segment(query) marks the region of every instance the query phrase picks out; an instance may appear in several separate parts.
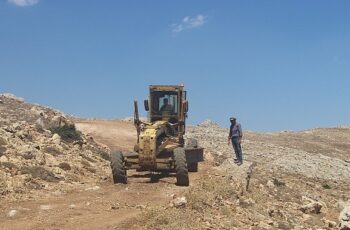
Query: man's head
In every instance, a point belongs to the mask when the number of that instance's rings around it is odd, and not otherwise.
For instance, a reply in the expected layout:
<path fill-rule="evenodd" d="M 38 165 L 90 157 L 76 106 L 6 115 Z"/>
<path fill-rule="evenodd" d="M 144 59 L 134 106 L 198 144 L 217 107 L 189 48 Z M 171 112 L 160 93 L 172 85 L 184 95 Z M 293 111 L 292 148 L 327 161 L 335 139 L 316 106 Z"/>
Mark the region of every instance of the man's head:
<path fill-rule="evenodd" d="M 235 117 L 231 117 L 230 120 L 231 123 L 234 124 L 236 123 L 236 118 Z"/>
<path fill-rule="evenodd" d="M 167 100 L 169 99 L 165 98 L 163 100 L 163 104 L 166 105 L 167 105 L 169 101 Z"/>

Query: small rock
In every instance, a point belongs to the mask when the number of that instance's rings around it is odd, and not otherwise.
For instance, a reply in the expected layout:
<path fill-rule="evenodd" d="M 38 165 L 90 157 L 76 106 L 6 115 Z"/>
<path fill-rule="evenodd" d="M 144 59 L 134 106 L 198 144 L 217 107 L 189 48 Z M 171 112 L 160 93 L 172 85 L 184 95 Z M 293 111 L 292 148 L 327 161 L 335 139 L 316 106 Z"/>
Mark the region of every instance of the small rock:
<path fill-rule="evenodd" d="M 95 186 L 91 188 L 93 189 L 91 190 L 96 191 L 100 189 L 100 187 L 99 186 Z"/>
<path fill-rule="evenodd" d="M 60 145 L 61 141 L 61 138 L 56 132 L 52 137 L 53 142 L 58 145 Z"/>
<path fill-rule="evenodd" d="M 267 187 L 271 188 L 271 189 L 275 187 L 274 183 L 272 182 L 274 181 L 269 180 L 266 185 Z"/>
<path fill-rule="evenodd" d="M 0 157 L 0 163 L 8 162 L 10 160 L 4 155 Z"/>
<path fill-rule="evenodd" d="M 114 206 L 114 205 L 109 208 L 112 210 L 116 210 L 120 208 L 119 206 Z"/>
<path fill-rule="evenodd" d="M 318 214 L 319 214 L 321 209 L 322 209 L 323 205 L 321 202 L 313 201 L 311 201 L 311 202 L 305 205 L 304 205 L 301 207 L 300 208 L 301 211 L 307 214 L 311 213 Z"/>
<path fill-rule="evenodd" d="M 100 187 L 99 186 L 95 186 L 93 187 L 87 188 L 84 190 L 89 191 L 89 190 L 96 191 L 100 189 Z"/>
<path fill-rule="evenodd" d="M 0 146 L 3 146 L 8 144 L 6 139 L 0 136 Z"/>
<path fill-rule="evenodd" d="M 236 203 L 226 200 L 225 199 L 225 203 L 224 201 L 225 205 L 230 206 L 234 206 L 235 204 Z"/>
<path fill-rule="evenodd" d="M 23 140 L 24 139 L 29 136 L 29 134 L 28 130 L 21 130 L 16 133 L 17 137 L 18 137 Z"/>
<path fill-rule="evenodd" d="M 45 153 L 41 152 L 37 152 L 35 156 L 36 161 L 41 165 L 45 165 L 46 163 L 46 157 Z"/>
<path fill-rule="evenodd" d="M 251 198 L 247 198 L 249 199 L 245 199 L 241 201 L 240 202 L 241 205 L 249 206 L 255 204 L 255 201 Z"/>
<path fill-rule="evenodd" d="M 274 221 L 273 220 L 269 220 L 268 219 L 267 224 L 273 226 L 274 225 Z"/>
<path fill-rule="evenodd" d="M 32 152 L 25 152 L 21 153 L 21 155 L 24 159 L 29 160 L 30 160 L 34 158 L 34 154 L 33 156 Z"/>
<path fill-rule="evenodd" d="M 40 205 L 39 209 L 40 208 L 42 210 L 49 210 L 53 209 L 53 206 L 49 205 Z"/>
<path fill-rule="evenodd" d="M 303 221 L 306 221 L 310 219 L 312 217 L 308 214 L 303 213 L 302 218 L 303 216 Z"/>
<path fill-rule="evenodd" d="M 67 163 L 65 162 L 61 162 L 63 163 L 59 163 L 58 167 L 66 171 L 71 170 L 71 166 Z"/>
<path fill-rule="evenodd" d="M 15 130 L 19 130 L 21 125 L 19 122 L 16 122 L 12 124 L 12 129 Z"/>
<path fill-rule="evenodd" d="M 44 111 L 39 108 L 35 106 L 34 105 L 31 109 L 31 112 L 37 116 L 47 117 Z"/>
<path fill-rule="evenodd" d="M 257 227 L 260 229 L 271 229 L 271 225 L 270 225 L 264 221 L 260 221 Z"/>
<path fill-rule="evenodd" d="M 67 125 L 67 121 L 65 117 L 58 115 L 57 115 L 53 117 L 51 122 L 51 126 L 56 127 L 61 127 L 65 125 Z"/>
<path fill-rule="evenodd" d="M 137 209 L 141 209 L 142 210 L 146 208 L 146 206 L 144 205 L 136 205 L 136 206 Z"/>
<path fill-rule="evenodd" d="M 11 218 L 15 216 L 18 212 L 17 210 L 10 210 L 8 213 L 8 217 L 12 217 Z"/>
<path fill-rule="evenodd" d="M 39 129 L 45 129 L 46 126 L 45 125 L 44 121 L 42 117 L 39 117 L 35 122 L 35 126 Z"/>
<path fill-rule="evenodd" d="M 337 225 L 338 224 L 334 221 L 328 220 L 325 218 L 324 218 L 321 220 L 325 223 L 325 227 L 328 228 L 335 228 Z"/>
<path fill-rule="evenodd" d="M 184 207 L 186 206 L 187 202 L 187 201 L 186 197 L 179 197 L 175 199 L 172 201 L 172 206 L 177 208 Z"/>
<path fill-rule="evenodd" d="M 72 204 L 68 206 L 70 207 L 68 208 L 72 209 L 76 208 L 76 205 L 74 204 Z"/>

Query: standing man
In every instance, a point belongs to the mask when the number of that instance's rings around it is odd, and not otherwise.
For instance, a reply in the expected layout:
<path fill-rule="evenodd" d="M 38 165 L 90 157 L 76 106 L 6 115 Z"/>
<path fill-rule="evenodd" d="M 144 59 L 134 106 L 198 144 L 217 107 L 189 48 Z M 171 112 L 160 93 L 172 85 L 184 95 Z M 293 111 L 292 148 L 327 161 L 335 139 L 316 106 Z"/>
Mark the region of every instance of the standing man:
<path fill-rule="evenodd" d="M 230 119 L 231 124 L 228 139 L 228 144 L 230 144 L 230 139 L 231 141 L 235 152 L 236 158 L 233 160 L 239 165 L 241 165 L 243 162 L 243 156 L 241 146 L 241 142 L 243 135 L 242 128 L 241 130 L 241 126 L 237 121 L 236 123 L 236 118 L 232 117 Z"/>

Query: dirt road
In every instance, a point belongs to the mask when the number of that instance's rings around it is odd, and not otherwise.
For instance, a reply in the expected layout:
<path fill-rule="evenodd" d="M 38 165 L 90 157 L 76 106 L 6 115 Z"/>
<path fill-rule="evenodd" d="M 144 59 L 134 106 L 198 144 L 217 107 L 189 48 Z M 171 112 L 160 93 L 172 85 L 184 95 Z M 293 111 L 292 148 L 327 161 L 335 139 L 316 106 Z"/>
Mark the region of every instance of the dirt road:
<path fill-rule="evenodd" d="M 161 178 L 160 175 L 150 175 L 146 174 L 129 174 L 129 183 L 126 185 L 112 185 L 110 180 L 92 187 L 83 189 L 78 186 L 73 192 L 52 194 L 43 194 L 42 198 L 36 200 L 13 202 L 0 202 L 0 229 L 141 229 L 139 218 L 143 208 L 161 205 L 167 205 L 171 200 L 173 194 L 178 194 L 189 188 L 179 187 L 175 186 L 175 177 L 171 176 Z M 121 150 L 126 151 L 132 149 L 135 142 L 135 131 L 132 123 L 117 121 L 79 121 L 76 126 L 83 132 L 89 134 L 97 141 L 108 146 L 114 150 Z M 200 165 L 198 173 L 190 174 L 191 182 L 194 182 L 204 170 L 205 165 Z"/>
<path fill-rule="evenodd" d="M 134 146 L 136 142 L 136 132 L 135 128 L 131 122 L 127 122 L 118 120 L 81 120 L 76 122 L 76 127 L 81 131 L 86 134 L 92 135 L 95 141 L 101 144 L 106 145 L 112 150 L 132 151 Z"/>

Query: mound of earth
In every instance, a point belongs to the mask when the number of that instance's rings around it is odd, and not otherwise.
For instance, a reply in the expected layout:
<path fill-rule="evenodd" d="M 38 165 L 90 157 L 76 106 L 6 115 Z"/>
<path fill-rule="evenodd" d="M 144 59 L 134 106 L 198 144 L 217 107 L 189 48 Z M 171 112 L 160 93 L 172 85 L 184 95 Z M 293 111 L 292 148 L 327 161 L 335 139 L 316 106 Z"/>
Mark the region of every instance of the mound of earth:
<path fill-rule="evenodd" d="M 71 188 L 82 187 L 95 184 L 98 182 L 107 178 L 109 166 L 108 161 L 109 156 L 107 148 L 102 147 L 94 141 L 92 137 L 83 134 L 76 130 L 74 124 L 65 114 L 47 107 L 26 103 L 22 99 L 10 94 L 2 94 L 0 97 L 0 193 L 1 199 L 21 199 L 32 198 L 41 192 L 54 192 L 56 193 L 69 191 Z"/>
<path fill-rule="evenodd" d="M 233 163 L 233 147 L 227 143 L 228 129 L 223 128 L 211 121 L 207 121 L 197 126 L 188 126 L 186 137 L 198 139 L 200 145 L 206 148 L 206 160 L 214 166 L 207 171 L 187 190 L 183 192 L 180 198 L 175 198 L 172 206 L 153 208 L 145 211 L 144 218 L 146 229 L 291 229 L 347 229 L 350 224 L 349 212 L 350 208 L 350 169 L 348 144 L 350 139 L 350 131 L 349 127 L 306 130 L 302 132 L 262 133 L 246 132 L 242 145 L 245 161 L 243 165 L 239 166 Z"/>

